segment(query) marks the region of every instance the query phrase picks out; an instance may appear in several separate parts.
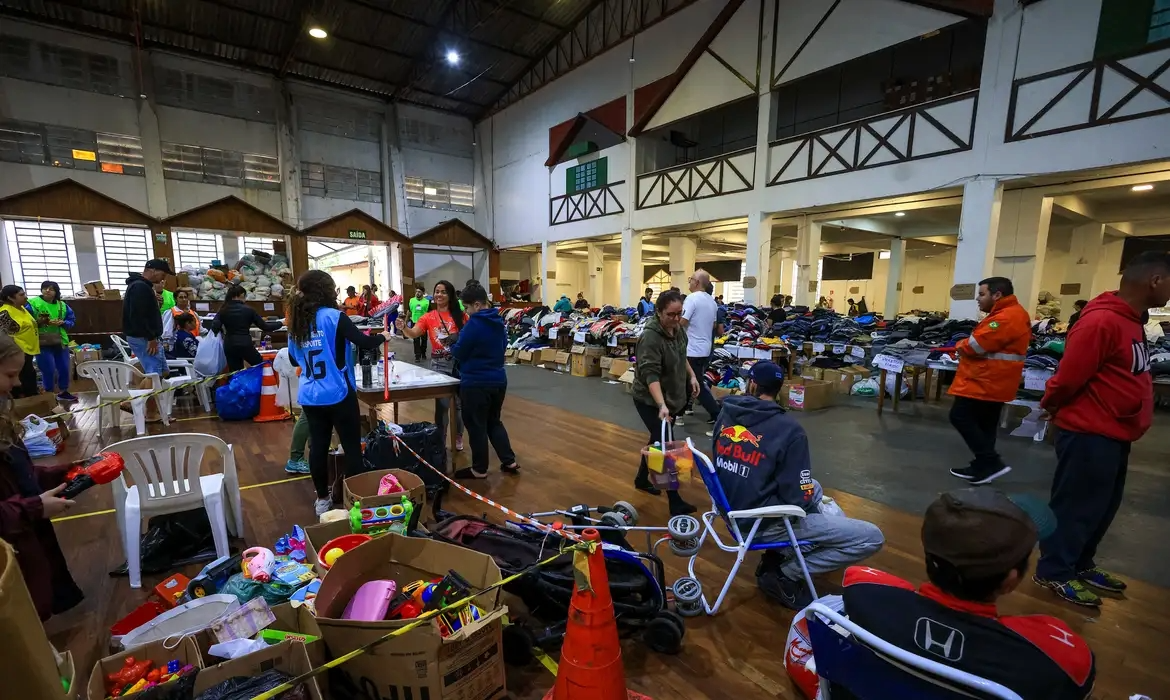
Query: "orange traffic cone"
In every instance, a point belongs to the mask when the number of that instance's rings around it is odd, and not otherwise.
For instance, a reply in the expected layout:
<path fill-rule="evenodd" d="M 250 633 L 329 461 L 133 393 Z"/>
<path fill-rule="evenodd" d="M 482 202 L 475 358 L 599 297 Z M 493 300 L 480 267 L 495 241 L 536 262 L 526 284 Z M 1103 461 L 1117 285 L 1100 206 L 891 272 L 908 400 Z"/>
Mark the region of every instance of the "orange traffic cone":
<path fill-rule="evenodd" d="M 254 418 L 254 422 L 265 422 L 286 420 L 292 416 L 289 411 L 276 405 L 276 397 L 279 384 L 270 362 L 264 362 L 263 367 L 263 373 L 259 415 Z"/>
<path fill-rule="evenodd" d="M 615 615 L 599 532 L 590 527 L 582 532 L 584 540 L 597 543 L 596 549 L 586 557 L 590 590 L 582 590 L 575 584 L 570 604 L 567 625 L 555 684 L 543 700 L 649 700 L 648 696 L 627 690 L 625 679 Z"/>

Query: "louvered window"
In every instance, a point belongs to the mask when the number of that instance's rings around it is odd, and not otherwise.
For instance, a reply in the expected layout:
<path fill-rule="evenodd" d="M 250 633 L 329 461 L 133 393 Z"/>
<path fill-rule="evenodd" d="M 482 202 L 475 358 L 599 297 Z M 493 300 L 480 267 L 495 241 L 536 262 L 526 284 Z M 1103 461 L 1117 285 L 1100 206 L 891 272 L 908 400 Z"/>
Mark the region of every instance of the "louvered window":
<path fill-rule="evenodd" d="M 45 133 L 48 161 L 52 166 L 94 171 L 98 170 L 97 159 L 97 141 L 95 132 L 66 127 L 56 126 L 45 126 Z"/>
<path fill-rule="evenodd" d="M 262 251 L 270 254 L 274 254 L 274 240 L 266 238 L 252 237 L 245 236 L 240 238 L 240 252 L 241 256 L 250 254 L 254 251 Z"/>
<path fill-rule="evenodd" d="M 424 186 L 422 178 L 406 177 L 404 183 L 405 194 L 408 205 L 420 207 L 424 206 L 425 201 Z"/>
<path fill-rule="evenodd" d="M 279 189 L 280 181 L 278 162 L 275 157 L 202 147 L 163 142 L 161 146 L 165 178 L 241 187 L 252 187 L 264 189 Z"/>
<path fill-rule="evenodd" d="M 275 157 L 244 153 L 243 157 L 244 163 L 244 178 L 246 186 L 267 189 L 280 190 L 280 177 L 278 159 Z"/>
<path fill-rule="evenodd" d="M 142 272 L 146 262 L 154 256 L 150 238 L 150 230 L 140 228 L 94 227 L 94 235 L 101 278 L 106 288 L 124 290 L 126 286 L 126 280 L 131 272 Z"/>
<path fill-rule="evenodd" d="M 38 294 L 42 281 L 51 280 L 58 283 L 64 296 L 71 297 L 81 288 L 72 229 L 69 225 L 52 223 L 19 221 L 5 221 L 4 225 L 12 275 L 13 283 L 25 288 L 30 294 Z"/>
<path fill-rule="evenodd" d="M 470 212 L 474 211 L 474 189 L 472 185 L 432 180 L 426 180 L 414 177 L 406 177 L 404 182 L 407 202 L 409 206 L 413 206 L 453 211 L 463 211 Z"/>
<path fill-rule="evenodd" d="M 316 163 L 302 162 L 302 194 L 338 199 L 373 202 L 382 202 L 381 176 L 380 172 Z"/>
<path fill-rule="evenodd" d="M 9 121 L 0 121 L 0 161 L 4 161 L 38 165 L 45 165 L 45 160 L 43 134 L 40 125 L 25 122 Z"/>
<path fill-rule="evenodd" d="M 191 267 L 196 268 L 203 268 L 209 266 L 213 260 L 223 260 L 224 256 L 222 236 L 218 234 L 189 232 L 174 232 L 176 256 L 179 268 Z"/>
<path fill-rule="evenodd" d="M 99 167 L 102 172 L 132 175 L 144 175 L 144 163 L 141 139 L 131 136 L 98 132 L 96 136 Z"/>

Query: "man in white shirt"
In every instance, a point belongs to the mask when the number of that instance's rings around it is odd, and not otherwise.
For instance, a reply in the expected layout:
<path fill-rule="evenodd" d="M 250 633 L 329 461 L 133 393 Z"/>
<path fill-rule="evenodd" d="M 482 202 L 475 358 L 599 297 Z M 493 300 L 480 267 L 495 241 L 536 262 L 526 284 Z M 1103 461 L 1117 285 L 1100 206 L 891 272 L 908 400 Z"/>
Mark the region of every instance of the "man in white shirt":
<path fill-rule="evenodd" d="M 682 324 L 687 333 L 687 354 L 688 360 L 700 385 L 699 401 L 710 417 L 707 424 L 713 424 L 719 413 L 719 406 L 710 392 L 705 375 L 712 351 L 717 312 L 717 305 L 713 298 L 706 290 L 711 288 L 710 274 L 699 268 L 688 280 L 689 293 L 684 300 Z M 691 413 L 691 405 L 689 401 L 684 413 Z"/>

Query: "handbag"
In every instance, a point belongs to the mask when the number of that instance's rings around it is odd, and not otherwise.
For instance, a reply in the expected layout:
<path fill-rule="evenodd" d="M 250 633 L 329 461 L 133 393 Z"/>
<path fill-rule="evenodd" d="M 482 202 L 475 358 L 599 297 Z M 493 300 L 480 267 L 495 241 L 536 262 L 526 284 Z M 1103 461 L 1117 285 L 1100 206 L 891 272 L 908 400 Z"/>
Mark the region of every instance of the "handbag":
<path fill-rule="evenodd" d="M 55 328 L 50 326 L 47 330 L 40 330 L 39 335 L 39 342 L 42 347 L 58 347 L 63 344 L 60 331 Z M 39 327 L 43 329 L 47 327 L 41 325 L 39 315 L 37 321 Z M 48 314 L 43 315 L 48 316 Z"/>

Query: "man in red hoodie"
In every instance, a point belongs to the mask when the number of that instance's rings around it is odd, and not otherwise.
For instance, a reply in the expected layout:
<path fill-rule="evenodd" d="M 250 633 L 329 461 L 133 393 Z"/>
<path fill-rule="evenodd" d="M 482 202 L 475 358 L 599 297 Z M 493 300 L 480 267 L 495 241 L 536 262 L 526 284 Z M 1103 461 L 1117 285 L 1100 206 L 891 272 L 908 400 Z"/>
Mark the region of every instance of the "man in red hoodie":
<path fill-rule="evenodd" d="M 1060 430 L 1055 442 L 1058 462 L 1049 502 L 1058 522 L 1055 533 L 1041 542 L 1041 555 L 1033 580 L 1053 590 L 1060 598 L 1078 605 L 1097 607 L 1102 599 L 1088 587 L 1111 592 L 1125 591 L 1126 583 L 1094 564 L 1095 552 L 1117 512 L 1122 498 L 1131 444 L 1140 438 L 1152 424 L 1153 392 L 1148 349 L 1143 327 L 1150 308 L 1164 307 L 1170 298 L 1170 254 L 1153 251 L 1138 255 L 1126 265 L 1118 291 L 1103 293 L 1088 303 L 1067 339 L 1065 353 L 1055 375 L 1048 382 L 1041 406 Z"/>

